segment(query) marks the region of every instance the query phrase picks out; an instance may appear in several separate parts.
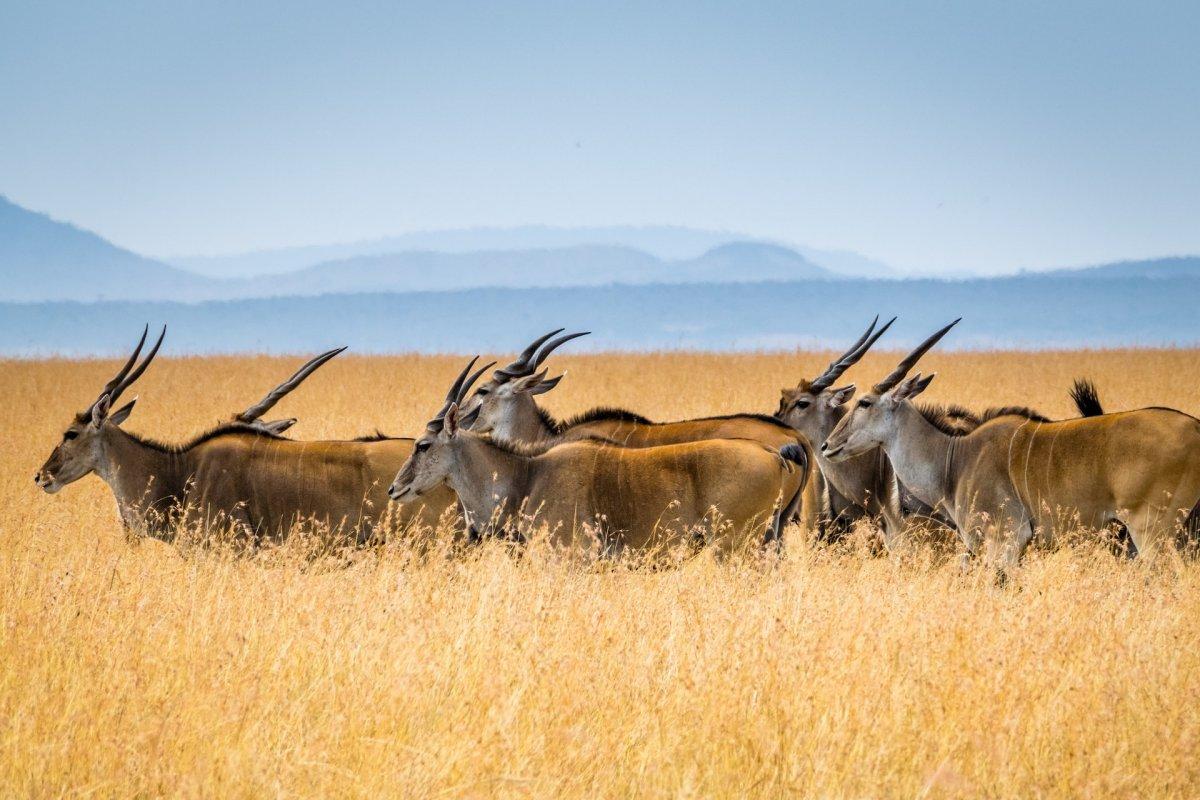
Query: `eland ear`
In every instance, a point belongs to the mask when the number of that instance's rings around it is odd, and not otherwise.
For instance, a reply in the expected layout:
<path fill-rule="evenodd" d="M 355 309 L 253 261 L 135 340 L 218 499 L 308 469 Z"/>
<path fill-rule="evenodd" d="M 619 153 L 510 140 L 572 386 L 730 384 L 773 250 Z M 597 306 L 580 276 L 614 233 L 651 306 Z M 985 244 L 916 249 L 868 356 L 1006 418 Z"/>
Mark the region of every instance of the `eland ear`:
<path fill-rule="evenodd" d="M 268 421 L 259 423 L 260 427 L 273 434 L 280 435 L 292 427 L 297 422 L 297 418 L 288 418 L 286 419 Z"/>
<path fill-rule="evenodd" d="M 536 391 L 541 383 L 545 380 L 548 370 L 545 369 L 540 372 L 517 379 L 511 383 L 513 394 L 517 393 L 528 392 L 532 394 L 537 394 L 541 392 Z"/>
<path fill-rule="evenodd" d="M 903 381 L 890 392 L 895 399 L 899 401 L 904 400 L 909 400 L 917 396 L 926 390 L 936 375 L 936 373 L 932 373 L 927 376 L 922 376 L 919 372 Z"/>
<path fill-rule="evenodd" d="M 540 381 L 536 386 L 529 390 L 530 394 L 535 395 L 543 394 L 550 391 L 555 388 L 565 375 L 565 371 L 564 374 L 551 379 Z"/>
<path fill-rule="evenodd" d="M 111 405 L 111 395 L 106 393 L 99 398 L 91 408 L 91 423 L 94 427 L 99 428 L 107 416 Z"/>
<path fill-rule="evenodd" d="M 112 424 L 119 425 L 127 419 L 132 411 L 136 403 L 138 398 L 136 397 L 129 402 L 109 415 L 108 419 Z"/>
<path fill-rule="evenodd" d="M 853 383 L 846 386 L 830 390 L 831 400 L 831 404 L 836 407 L 844 404 L 850 400 L 857 388 Z"/>
<path fill-rule="evenodd" d="M 443 421 L 443 431 L 448 438 L 452 438 L 457 435 L 459 428 L 459 407 L 457 403 L 451 403 L 444 416 Z"/>

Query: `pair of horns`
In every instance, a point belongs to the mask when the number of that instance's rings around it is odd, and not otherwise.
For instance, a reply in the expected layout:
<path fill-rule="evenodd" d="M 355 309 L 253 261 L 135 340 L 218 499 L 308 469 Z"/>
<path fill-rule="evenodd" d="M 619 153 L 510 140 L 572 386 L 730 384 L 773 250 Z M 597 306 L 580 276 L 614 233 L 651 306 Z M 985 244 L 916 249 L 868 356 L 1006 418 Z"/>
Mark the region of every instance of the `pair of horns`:
<path fill-rule="evenodd" d="M 325 352 L 308 361 L 289 378 L 274 388 L 260 401 L 236 416 L 238 422 L 251 423 L 257 420 L 284 397 L 293 390 L 318 368 L 347 349 L 343 346 Z M 460 403 L 483 372 L 495 364 L 493 361 L 468 375 L 479 357 L 475 356 L 460 373 L 447 394 L 445 404 L 435 419 L 441 420 L 451 405 L 455 403 Z"/>
<path fill-rule="evenodd" d="M 857 363 L 873 345 L 890 327 L 896 320 L 895 316 L 876 332 L 875 327 L 879 319 L 878 314 L 865 333 L 845 352 L 831 363 L 823 373 L 811 382 L 811 390 L 814 394 L 828 388 L 850 367 Z"/>
<path fill-rule="evenodd" d="M 881 394 L 895 387 L 902 380 L 925 353 L 929 350 L 963 318 L 960 317 L 933 334 L 923 342 L 897 365 L 897 367 L 882 380 L 873 387 L 872 391 L 877 394 Z"/>
<path fill-rule="evenodd" d="M 307 377 L 324 364 L 348 348 L 344 346 L 324 352 L 306 363 L 289 378 L 275 387 L 261 400 L 234 417 L 236 421 L 244 423 L 251 423 L 255 421 L 277 404 L 280 400 L 303 382 Z"/>
<path fill-rule="evenodd" d="M 446 395 L 444 404 L 430 424 L 440 426 L 450 408 L 455 405 L 461 405 L 463 401 L 477 380 L 485 371 L 494 366 L 496 362 L 490 362 L 472 372 L 472 370 L 479 358 L 476 354 L 467 364 L 459 374 Z"/>
<path fill-rule="evenodd" d="M 512 362 L 508 365 L 495 371 L 494 377 L 502 382 L 534 374 L 553 350 L 570 340 L 591 334 L 587 331 L 560 335 L 565 328 L 558 328 L 536 339 Z"/>
<path fill-rule="evenodd" d="M 124 391 L 142 375 L 159 350 L 165 336 L 166 326 L 164 325 L 157 340 L 145 358 L 139 365 L 138 360 L 147 338 L 149 327 L 147 323 L 139 341 L 132 354 L 115 376 L 105 386 L 88 410 L 89 415 L 106 398 L 110 408 L 114 405 Z"/>
<path fill-rule="evenodd" d="M 256 421 L 299 385 L 318 368 L 347 348 L 343 346 L 320 354 L 306 363 L 289 378 L 276 386 L 259 401 L 233 417 L 237 422 L 250 423 Z M 135 367 L 148 334 L 147 324 L 133 353 L 118 372 L 105 386 L 89 411 L 107 396 L 110 406 L 114 405 L 123 392 L 141 376 L 158 352 L 165 336 L 166 328 L 165 324 L 157 340 L 143 361 Z"/>
<path fill-rule="evenodd" d="M 857 363 L 881 336 L 896 320 L 895 316 L 878 330 L 874 330 L 879 318 L 876 316 L 867 330 L 854 344 L 837 359 L 819 376 L 811 382 L 811 391 L 818 392 L 830 387 L 847 369 Z M 929 350 L 963 318 L 960 317 L 930 336 L 897 365 L 895 369 L 873 387 L 873 392 L 881 394 L 891 389 L 899 383 L 919 360 Z"/>

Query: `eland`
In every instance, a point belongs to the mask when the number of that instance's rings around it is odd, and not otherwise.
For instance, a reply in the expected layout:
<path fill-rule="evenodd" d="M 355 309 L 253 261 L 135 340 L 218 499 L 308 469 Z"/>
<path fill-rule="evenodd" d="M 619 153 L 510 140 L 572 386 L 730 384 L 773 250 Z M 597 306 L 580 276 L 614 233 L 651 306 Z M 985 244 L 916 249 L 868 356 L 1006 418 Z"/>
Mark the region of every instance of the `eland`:
<path fill-rule="evenodd" d="M 943 509 L 954 522 L 969 552 L 975 554 L 986 546 L 1005 571 L 1015 568 L 1032 539 L 1048 542 L 1067 524 L 1095 530 L 1123 524 L 1141 556 L 1150 556 L 1179 535 L 1181 526 L 1200 500 L 1200 420 L 1173 409 L 1153 408 L 1055 422 L 1000 415 L 962 436 L 949 436 L 927 420 L 912 402 L 931 384 L 934 375 L 909 374 L 920 358 L 957 324 L 957 320 L 930 336 L 855 403 L 820 448 L 823 457 L 837 463 L 881 447 L 902 483 L 927 505 Z"/>
<path fill-rule="evenodd" d="M 534 398 L 555 388 L 564 376 L 549 377 L 544 362 L 551 352 L 564 343 L 588 334 L 583 332 L 565 334 L 559 328 L 536 339 L 510 364 L 496 371 L 461 405 L 460 418 L 470 420 L 469 428 L 477 434 L 488 434 L 500 440 L 545 447 L 568 442 L 601 438 L 631 449 L 721 439 L 733 439 L 753 441 L 777 452 L 791 444 L 800 447 L 797 464 L 803 476 L 799 492 L 786 500 L 784 520 L 793 520 L 803 512 L 806 525 L 815 528 L 820 496 L 809 477 L 810 445 L 790 426 L 773 417 L 759 414 L 734 414 L 667 422 L 654 422 L 638 414 L 620 409 L 601 407 L 565 420 L 558 420 L 538 405 Z M 781 531 L 772 527 L 770 537 L 775 538 Z"/>
<path fill-rule="evenodd" d="M 807 473 L 804 452 L 792 441 L 777 449 L 749 439 L 715 439 L 633 448 L 596 436 L 563 442 L 514 443 L 494 435 L 469 429 L 480 410 L 459 411 L 471 383 L 454 386 L 440 412 L 431 420 L 388 492 L 397 502 L 414 502 L 448 485 L 458 497 L 470 527 L 517 535 L 531 526 L 546 525 L 553 543 L 573 553 L 616 555 L 626 552 L 658 552 L 692 544 L 699 536 L 725 554 L 741 550 L 748 542 L 761 543 L 764 528 L 771 528 L 778 535 L 787 501 L 800 492 Z"/>
<path fill-rule="evenodd" d="M 245 412 L 184 444 L 164 444 L 126 431 L 121 427 L 134 408 L 137 398 L 113 410 L 121 396 L 143 373 L 159 351 L 166 328 L 140 364 L 148 327 L 132 354 L 88 408 L 74 416 L 59 442 L 35 477 L 37 484 L 50 494 L 94 472 L 111 487 L 125 529 L 165 539 L 172 539 L 179 525 L 196 521 L 205 527 L 229 526 L 254 540 L 284 535 L 296 524 L 312 523 L 349 534 L 362 543 L 370 539 L 379 529 L 389 511 L 385 488 L 412 451 L 413 440 L 381 437 L 350 441 L 297 441 L 284 438 L 276 431 L 283 422 L 261 423 L 258 417 L 339 350 L 319 356 Z M 437 491 L 390 519 L 395 526 L 436 525 L 446 512 L 457 507 L 449 491 Z"/>

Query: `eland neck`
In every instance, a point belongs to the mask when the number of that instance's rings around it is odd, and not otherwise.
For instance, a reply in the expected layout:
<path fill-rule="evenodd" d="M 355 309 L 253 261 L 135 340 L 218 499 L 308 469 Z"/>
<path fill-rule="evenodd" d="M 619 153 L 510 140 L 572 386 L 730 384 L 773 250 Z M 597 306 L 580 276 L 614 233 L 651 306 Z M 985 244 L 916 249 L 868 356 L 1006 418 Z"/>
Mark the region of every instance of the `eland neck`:
<path fill-rule="evenodd" d="M 108 484 L 114 495 L 123 521 L 127 528 L 145 527 L 148 531 L 157 532 L 165 529 L 167 513 L 183 502 L 185 493 L 186 454 L 153 446 L 113 425 L 106 425 L 101 434 L 102 458 L 95 472 Z"/>
<path fill-rule="evenodd" d="M 869 509 L 873 498 L 880 506 L 886 505 L 888 493 L 887 476 L 882 466 L 884 460 L 880 451 L 876 449 L 840 462 L 831 462 L 820 453 L 819 446 L 813 450 L 821 472 L 830 483 L 845 499 Z"/>
<path fill-rule="evenodd" d="M 491 434 L 508 441 L 535 443 L 544 443 L 556 437 L 557 433 L 550 424 L 545 412 L 541 411 L 532 397 L 524 394 L 515 405 L 512 413 L 495 427 Z"/>
<path fill-rule="evenodd" d="M 951 504 L 945 501 L 952 496 L 954 488 L 953 460 L 956 448 L 956 438 L 939 430 L 931 423 L 909 402 L 903 402 L 896 409 L 897 423 L 889 437 L 882 446 L 899 481 L 920 500 L 933 508 L 944 507 L 949 508 Z"/>
<path fill-rule="evenodd" d="M 448 483 L 460 500 L 471 524 L 481 529 L 489 527 L 493 522 L 503 526 L 519 508 L 528 491 L 531 458 L 510 451 L 480 436 L 463 433 L 457 438 L 452 451 L 452 462 Z"/>
<path fill-rule="evenodd" d="M 867 508 L 873 497 L 883 506 L 888 489 L 880 465 L 882 459 L 878 449 L 838 462 L 831 461 L 824 456 L 820 449 L 822 443 L 848 412 L 846 406 L 842 405 L 835 408 L 828 426 L 820 433 L 818 441 L 812 443 L 812 450 L 822 473 L 832 486 L 846 499 Z"/>

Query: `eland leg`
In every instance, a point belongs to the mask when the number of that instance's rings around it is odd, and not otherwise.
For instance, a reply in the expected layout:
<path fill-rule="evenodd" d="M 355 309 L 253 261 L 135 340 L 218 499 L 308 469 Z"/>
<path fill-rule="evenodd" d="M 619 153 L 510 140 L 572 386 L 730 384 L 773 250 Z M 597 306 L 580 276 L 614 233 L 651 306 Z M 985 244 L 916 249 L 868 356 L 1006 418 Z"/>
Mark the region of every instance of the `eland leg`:
<path fill-rule="evenodd" d="M 1187 514 L 1161 505 L 1148 503 L 1132 509 L 1124 521 L 1130 537 L 1137 551 L 1137 559 L 1151 561 L 1166 545 L 1176 540 Z"/>

